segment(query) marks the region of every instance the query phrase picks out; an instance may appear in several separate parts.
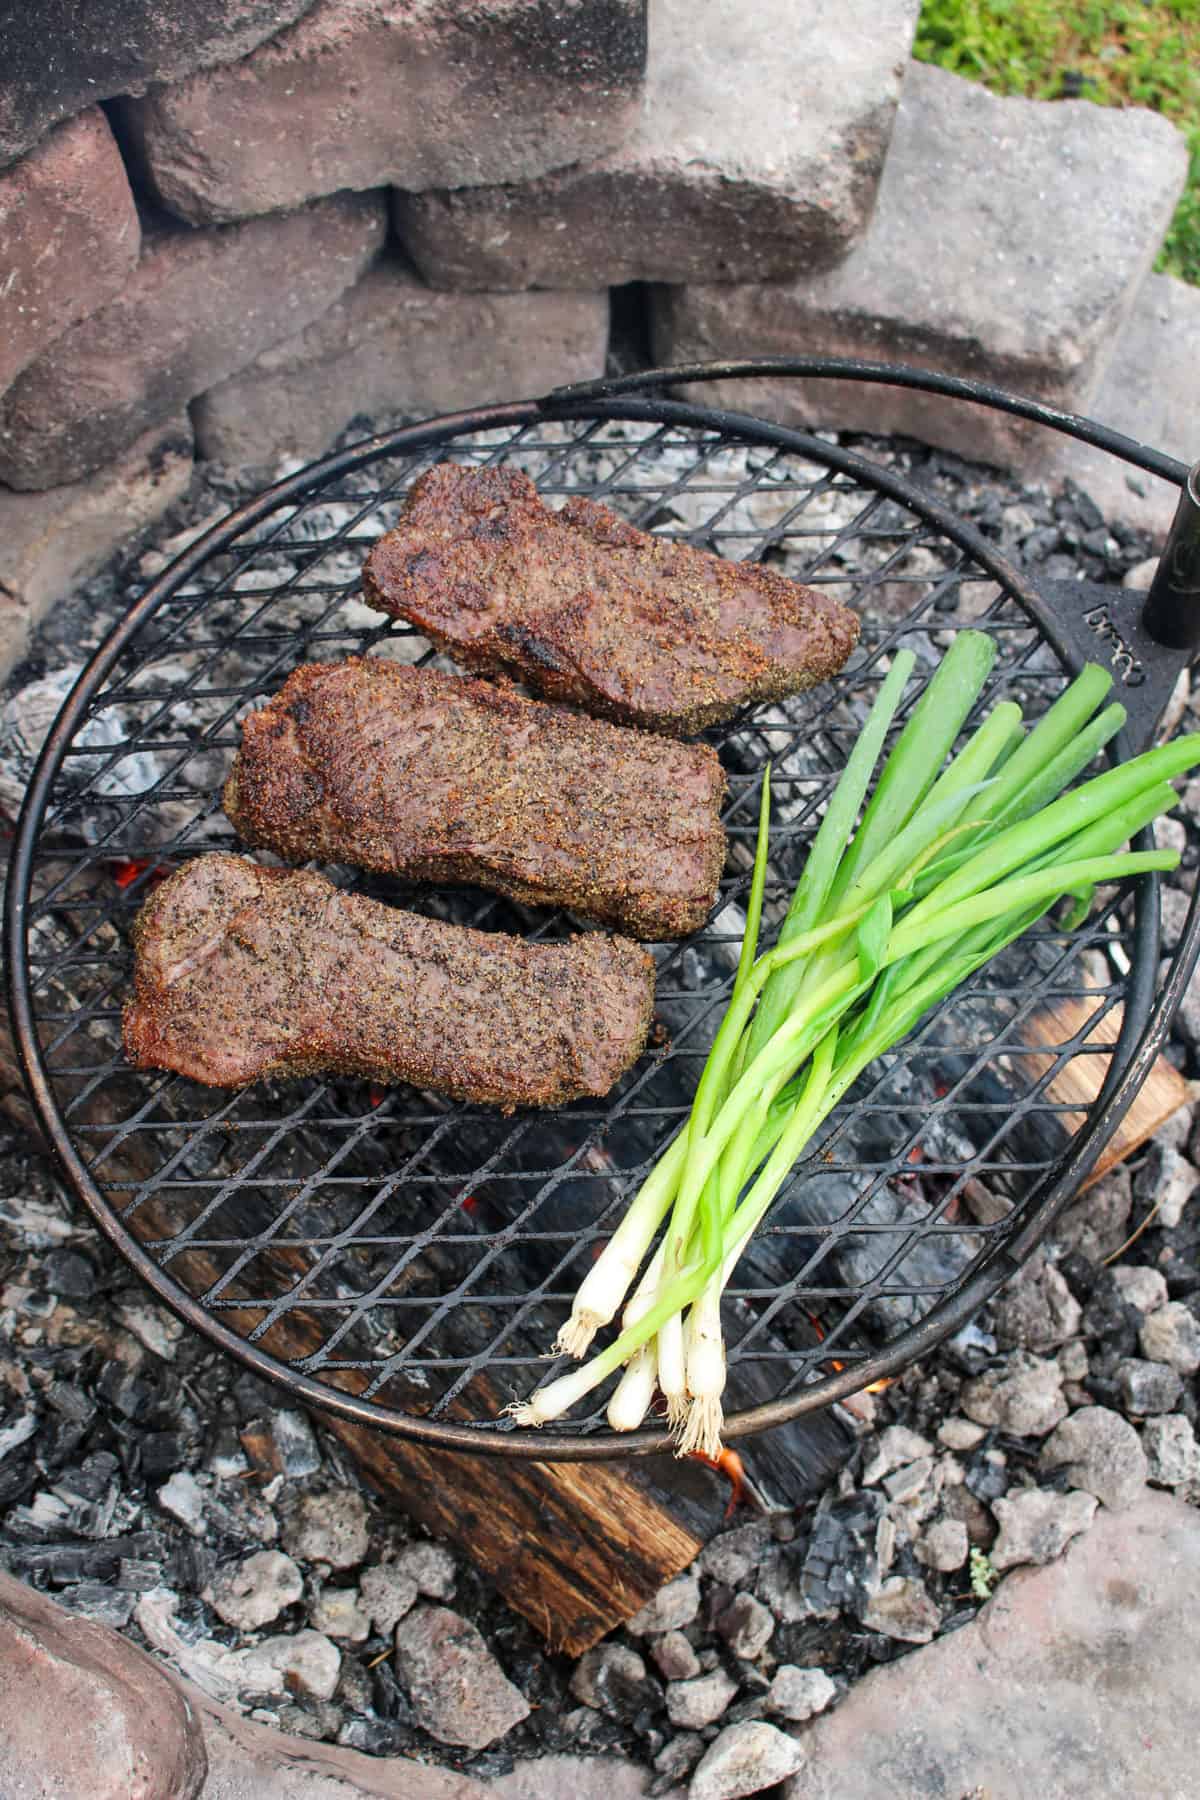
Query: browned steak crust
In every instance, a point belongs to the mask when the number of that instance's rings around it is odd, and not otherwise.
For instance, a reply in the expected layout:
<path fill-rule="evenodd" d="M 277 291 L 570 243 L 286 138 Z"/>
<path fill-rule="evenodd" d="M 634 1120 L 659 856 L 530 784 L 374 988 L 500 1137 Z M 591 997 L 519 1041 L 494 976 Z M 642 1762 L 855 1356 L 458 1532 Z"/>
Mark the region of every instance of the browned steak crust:
<path fill-rule="evenodd" d="M 263 710 L 244 720 L 242 745 L 224 794 L 225 809 L 245 843 L 266 847 L 290 862 L 337 861 L 420 880 L 473 883 L 528 903 L 559 904 L 645 939 L 666 940 L 700 929 L 713 903 L 726 849 L 718 812 L 725 785 L 719 761 L 711 747 L 673 743 L 526 698 L 477 679 L 355 658 L 342 664 L 301 666 Z"/>
<path fill-rule="evenodd" d="M 738 564 L 636 529 L 596 502 L 574 497 L 558 512 L 547 509 L 527 475 L 508 468 L 473 469 L 450 463 L 434 466 L 412 485 L 399 524 L 376 543 L 365 562 L 364 589 L 368 602 L 407 620 L 471 669 L 515 671 L 539 692 L 613 719 L 684 736 L 729 717 L 746 703 L 776 700 L 828 679 L 842 667 L 859 637 L 858 618 L 837 601 L 759 564 Z"/>
<path fill-rule="evenodd" d="M 460 1098 L 502 1106 L 552 1106 L 585 1095 L 604 1095 L 643 1049 L 653 1005 L 653 963 L 646 952 L 624 939 L 589 933 L 562 944 L 538 944 L 446 924 L 343 893 L 312 872 L 266 869 L 238 857 L 211 853 L 187 863 L 154 892 L 135 921 L 134 992 L 123 1013 L 125 1054 L 138 1067 L 171 1069 L 207 1085 L 237 1087 L 262 1079 L 336 1072 L 389 1083 L 405 1081 Z"/>

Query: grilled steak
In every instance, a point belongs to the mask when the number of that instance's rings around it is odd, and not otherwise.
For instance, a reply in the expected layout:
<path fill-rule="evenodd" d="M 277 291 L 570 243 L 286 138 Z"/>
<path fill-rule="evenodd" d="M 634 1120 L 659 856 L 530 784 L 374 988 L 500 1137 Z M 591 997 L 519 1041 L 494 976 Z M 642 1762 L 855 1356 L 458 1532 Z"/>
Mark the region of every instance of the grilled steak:
<path fill-rule="evenodd" d="M 125 1053 L 137 1067 L 170 1069 L 207 1085 L 237 1087 L 260 1079 L 337 1072 L 390 1083 L 406 1081 L 460 1098 L 500 1105 L 555 1105 L 583 1095 L 604 1095 L 642 1051 L 653 1005 L 653 964 L 647 953 L 627 940 L 592 933 L 561 944 L 534 944 L 446 924 L 343 893 L 312 872 L 266 869 L 238 857 L 213 853 L 187 863 L 152 894 L 136 920 L 134 990 L 124 1014 Z"/>
<path fill-rule="evenodd" d="M 224 793 L 225 810 L 245 841 L 298 863 L 317 858 L 434 882 L 471 882 L 525 902 L 562 905 L 646 939 L 669 939 L 700 929 L 713 903 L 726 849 L 718 809 L 725 783 L 713 749 L 672 743 L 531 700 L 477 679 L 356 658 L 337 665 L 306 665 L 295 671 L 272 702 L 244 722 L 242 745 Z"/>
<path fill-rule="evenodd" d="M 414 482 L 398 525 L 373 546 L 364 569 L 367 602 L 405 619 L 471 669 L 515 671 L 539 692 L 614 719 L 677 735 L 688 735 L 730 716 L 748 702 L 775 700 L 827 680 L 843 665 L 858 639 L 859 621 L 837 601 L 761 565 L 736 563 L 635 529 L 600 504 L 574 497 L 558 512 L 547 509 L 529 478 L 519 471 L 441 464 Z"/>

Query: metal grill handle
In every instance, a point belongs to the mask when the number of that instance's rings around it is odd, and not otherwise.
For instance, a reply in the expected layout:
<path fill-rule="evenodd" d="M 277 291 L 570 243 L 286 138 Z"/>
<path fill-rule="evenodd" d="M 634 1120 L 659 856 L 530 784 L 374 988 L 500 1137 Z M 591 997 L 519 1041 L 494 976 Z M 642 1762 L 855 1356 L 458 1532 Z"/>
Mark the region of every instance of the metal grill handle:
<path fill-rule="evenodd" d="M 1156 641 L 1175 650 L 1193 650 L 1200 647 L 1200 461 L 1191 468 L 1180 496 L 1177 510 L 1146 602 L 1143 618 L 1145 628 Z"/>

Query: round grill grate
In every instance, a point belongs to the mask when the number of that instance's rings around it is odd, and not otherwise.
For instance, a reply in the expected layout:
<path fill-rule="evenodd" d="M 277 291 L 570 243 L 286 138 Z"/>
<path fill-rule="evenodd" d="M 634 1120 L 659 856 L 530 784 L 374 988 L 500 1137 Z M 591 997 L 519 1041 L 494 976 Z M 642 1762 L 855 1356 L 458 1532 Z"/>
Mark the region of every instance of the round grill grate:
<path fill-rule="evenodd" d="M 614 1440 L 602 1406 L 539 1438 L 516 1434 L 496 1414 L 546 1376 L 545 1356 L 573 1293 L 636 1183 L 682 1122 L 736 968 L 762 770 L 772 762 L 774 805 L 767 921 L 780 917 L 814 828 L 892 653 L 906 644 L 926 675 L 960 628 L 992 631 L 1001 651 L 982 704 L 1013 697 L 1035 718 L 1062 689 L 1066 667 L 1031 614 L 1028 589 L 982 542 L 894 476 L 831 444 L 752 425 L 715 429 L 695 408 L 647 402 L 592 407 L 593 417 L 546 418 L 531 404 L 390 434 L 291 479 L 211 532 L 154 586 L 88 668 L 47 749 L 24 816 L 9 917 L 14 1007 L 34 1095 L 75 1185 L 106 1232 L 177 1312 L 302 1398 L 441 1443 L 560 1457 L 662 1448 L 661 1427 Z M 862 643 L 835 683 L 710 733 L 728 774 L 729 862 L 712 922 L 690 942 L 657 946 L 659 1041 L 605 1102 L 509 1117 L 409 1090 L 317 1079 L 232 1093 L 126 1068 L 120 1052 L 120 1009 L 130 973 L 130 923 L 153 882 L 183 858 L 236 843 L 218 799 L 244 717 L 302 661 L 367 653 L 412 662 L 432 655 L 422 640 L 361 604 L 358 577 L 369 544 L 394 523 L 410 481 L 437 457 L 523 468 L 553 504 L 577 492 L 601 499 L 636 524 L 830 588 L 863 615 Z M 1078 932 L 1038 928 L 925 1020 L 907 1044 L 869 1070 L 780 1198 L 728 1290 L 729 1436 L 808 1410 L 902 1365 L 969 1314 L 1028 1250 L 1065 1188 L 1079 1115 L 1052 1097 L 1054 1075 L 1072 1055 L 1110 1056 L 1084 1038 L 1125 996 L 1127 1041 L 1149 1016 L 1148 988 L 1125 980 L 1157 898 L 1151 881 L 1100 906 Z M 468 890 L 410 888 L 337 868 L 333 879 L 437 916 L 489 929 L 557 938 L 577 925 Z M 1092 1149 L 1115 1121 L 1094 1119 Z"/>

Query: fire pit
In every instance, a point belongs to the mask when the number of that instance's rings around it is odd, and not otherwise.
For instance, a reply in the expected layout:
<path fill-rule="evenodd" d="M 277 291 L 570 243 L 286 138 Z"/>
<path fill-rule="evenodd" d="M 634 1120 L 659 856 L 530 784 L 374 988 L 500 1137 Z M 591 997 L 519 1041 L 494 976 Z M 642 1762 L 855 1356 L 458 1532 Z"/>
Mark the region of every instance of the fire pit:
<path fill-rule="evenodd" d="M 45 747 L 20 822 L 8 894 L 9 997 L 33 1101 L 76 1191 L 142 1278 L 187 1322 L 305 1403 L 439 1447 L 568 1460 L 666 1449 L 665 1429 L 614 1437 L 603 1424 L 604 1390 L 591 1414 L 536 1436 L 518 1435 L 496 1416 L 507 1400 L 532 1388 L 575 1288 L 634 1185 L 682 1122 L 736 966 L 763 768 L 771 761 L 776 822 L 767 900 L 777 916 L 891 652 L 907 645 L 927 673 L 959 628 L 987 629 L 1001 648 L 982 703 L 1008 696 L 1035 718 L 1085 659 L 1111 662 L 1131 717 L 1118 754 L 1141 747 L 1186 659 L 1184 548 L 1152 596 L 1156 643 L 1131 596 L 1062 581 L 1037 587 L 927 493 L 826 438 L 665 397 L 657 390 L 737 374 L 882 379 L 1005 410 L 1089 441 L 1181 485 L 1182 466 L 1087 423 L 982 387 L 901 368 L 815 360 L 657 372 L 421 424 L 370 440 L 284 480 L 205 535 L 155 582 L 88 664 Z M 573 493 L 599 497 L 634 522 L 738 558 L 763 558 L 867 611 L 860 648 L 835 683 L 708 733 L 728 771 L 730 860 L 717 912 L 695 939 L 658 948 L 659 1045 L 603 1103 L 513 1118 L 416 1093 L 333 1079 L 228 1093 L 127 1069 L 119 1045 L 131 921 L 154 881 L 186 857 L 235 843 L 219 798 L 242 718 L 304 660 L 366 652 L 416 662 L 434 653 L 404 626 L 384 622 L 357 598 L 362 560 L 421 469 L 441 458 L 524 468 L 553 503 Z M 752 1434 L 884 1380 L 964 1322 L 1025 1259 L 1089 1172 L 1148 1073 L 1196 957 L 1200 920 L 1195 906 L 1159 995 L 1157 878 L 1145 877 L 1073 932 L 1041 926 L 937 1009 L 902 1048 L 870 1069 L 797 1172 L 728 1290 L 729 1437 Z M 405 891 L 404 904 L 464 923 L 554 938 L 572 925 L 470 891 Z M 1084 1125 L 1073 1133 L 1054 1080 L 1073 1056 L 1102 1057 L 1107 1071 Z M 377 892 L 370 879 L 338 868 L 337 881 Z M 1115 1046 L 1091 1034 L 1119 1016 Z"/>

